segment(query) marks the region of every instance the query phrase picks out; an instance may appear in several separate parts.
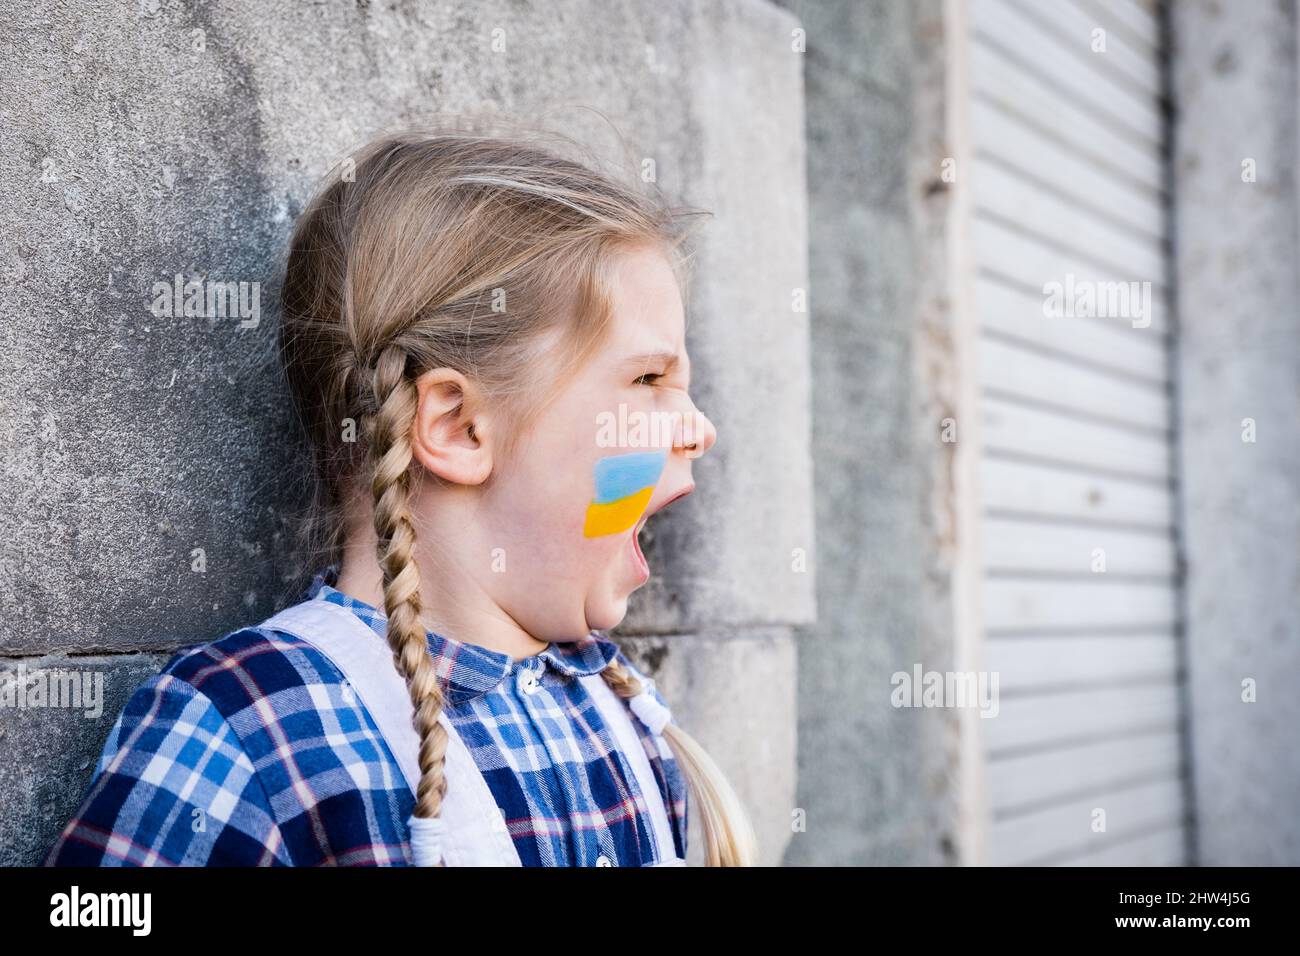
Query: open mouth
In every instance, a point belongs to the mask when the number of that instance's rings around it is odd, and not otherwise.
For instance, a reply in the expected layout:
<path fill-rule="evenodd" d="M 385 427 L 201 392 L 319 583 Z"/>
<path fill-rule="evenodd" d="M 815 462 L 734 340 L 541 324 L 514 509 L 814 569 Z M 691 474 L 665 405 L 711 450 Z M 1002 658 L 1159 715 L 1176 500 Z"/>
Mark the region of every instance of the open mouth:
<path fill-rule="evenodd" d="M 639 535 L 651 517 L 694 490 L 694 485 L 690 485 L 652 511 L 647 511 L 632 529 L 631 537 L 633 564 L 642 582 L 648 579 L 650 575 L 650 570 L 639 540 Z"/>
<path fill-rule="evenodd" d="M 642 526 L 640 523 L 633 531 L 631 538 L 633 551 L 634 565 L 642 581 L 648 579 L 650 573 L 648 563 L 641 548 L 639 540 L 639 533 Z"/>

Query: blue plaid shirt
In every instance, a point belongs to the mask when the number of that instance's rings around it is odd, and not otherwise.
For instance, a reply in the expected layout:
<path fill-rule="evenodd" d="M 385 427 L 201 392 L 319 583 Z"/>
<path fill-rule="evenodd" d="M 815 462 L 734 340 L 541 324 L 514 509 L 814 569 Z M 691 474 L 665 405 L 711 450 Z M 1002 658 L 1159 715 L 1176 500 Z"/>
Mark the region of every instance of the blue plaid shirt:
<path fill-rule="evenodd" d="M 91 866 L 190 865 L 243 866 L 412 865 L 407 822 L 415 798 L 374 720 L 331 660 L 306 641 L 256 626 L 181 651 L 134 692 L 111 730 L 82 803 L 46 856 L 45 865 Z M 615 658 L 644 680 L 613 641 L 596 632 L 574 643 L 557 643 L 525 660 L 429 632 L 429 646 L 444 693 L 446 713 L 461 735 L 500 807 L 523 866 L 642 866 L 657 862 L 648 807 L 635 775 L 578 676 L 599 673 Z M 633 716 L 668 812 L 677 857 L 686 856 L 687 796 L 685 780 L 666 746 Z M 382 635 L 383 613 L 332 588 L 334 568 L 317 576 L 307 598 L 335 601 Z M 522 690 L 536 681 L 543 692 Z"/>

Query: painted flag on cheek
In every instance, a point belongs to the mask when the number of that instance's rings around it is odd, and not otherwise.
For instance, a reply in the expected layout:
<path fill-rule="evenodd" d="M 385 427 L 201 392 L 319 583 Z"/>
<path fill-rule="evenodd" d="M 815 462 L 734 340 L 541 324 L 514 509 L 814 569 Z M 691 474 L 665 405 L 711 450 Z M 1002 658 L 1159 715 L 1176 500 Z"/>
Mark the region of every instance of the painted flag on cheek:
<path fill-rule="evenodd" d="M 590 537 L 619 533 L 633 527 L 645 512 L 666 462 L 667 448 L 655 451 L 637 452 L 609 456 L 597 462 L 594 469 L 595 481 L 595 495 L 587 510 L 584 535 Z"/>

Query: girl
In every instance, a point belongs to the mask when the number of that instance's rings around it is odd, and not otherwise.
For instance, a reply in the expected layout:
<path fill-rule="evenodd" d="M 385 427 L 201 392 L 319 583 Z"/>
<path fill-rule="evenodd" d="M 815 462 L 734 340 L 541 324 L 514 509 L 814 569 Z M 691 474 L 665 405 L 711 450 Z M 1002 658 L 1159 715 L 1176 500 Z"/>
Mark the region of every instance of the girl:
<path fill-rule="evenodd" d="M 133 695 L 110 733 L 83 802 L 46 857 L 51 865 L 680 865 L 685 862 L 688 806 L 699 815 L 707 865 L 753 865 L 755 837 L 734 793 L 714 763 L 674 721 L 661 694 L 602 632 L 621 623 L 629 597 L 650 575 L 636 537 L 649 516 L 694 489 L 690 464 L 716 440 L 712 424 L 692 405 L 679 277 L 686 262 L 677 211 L 523 139 L 456 132 L 385 136 L 361 151 L 319 192 L 295 225 L 284 283 L 281 353 L 295 406 L 308 434 L 316 480 L 313 527 L 327 559 L 305 600 L 261 624 L 182 651 Z M 610 441 L 610 421 L 673 424 L 619 435 Z"/>

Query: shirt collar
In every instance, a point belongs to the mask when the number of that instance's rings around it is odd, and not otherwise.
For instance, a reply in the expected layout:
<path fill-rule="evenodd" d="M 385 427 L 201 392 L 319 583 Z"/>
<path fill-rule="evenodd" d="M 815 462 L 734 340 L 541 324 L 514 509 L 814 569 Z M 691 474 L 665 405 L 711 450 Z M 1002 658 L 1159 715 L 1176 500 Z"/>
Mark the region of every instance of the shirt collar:
<path fill-rule="evenodd" d="M 579 677 L 601 673 L 614 659 L 620 650 L 616 643 L 595 631 L 576 641 L 552 643 L 538 655 L 516 662 L 510 655 L 427 631 L 427 642 L 445 698 L 450 705 L 460 705 L 490 692 L 502 682 L 515 666 L 527 666 L 529 661 L 539 660 L 560 674 L 570 677 Z M 379 636 L 385 636 L 386 616 L 373 606 L 349 596 L 333 587 L 337 579 L 338 566 L 330 566 L 316 575 L 306 595 L 306 599 L 327 600 L 351 610 Z"/>

